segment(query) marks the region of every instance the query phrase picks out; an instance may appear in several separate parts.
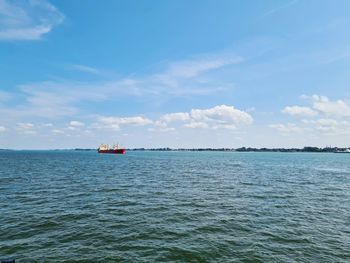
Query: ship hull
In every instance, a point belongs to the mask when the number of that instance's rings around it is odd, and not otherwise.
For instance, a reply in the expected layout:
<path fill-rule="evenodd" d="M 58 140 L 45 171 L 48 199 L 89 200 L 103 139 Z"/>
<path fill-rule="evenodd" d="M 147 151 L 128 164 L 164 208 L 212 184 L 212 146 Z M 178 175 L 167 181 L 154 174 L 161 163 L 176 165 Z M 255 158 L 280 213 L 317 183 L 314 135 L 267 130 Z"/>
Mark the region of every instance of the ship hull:
<path fill-rule="evenodd" d="M 107 154 L 124 154 L 126 153 L 126 149 L 109 149 L 107 150 L 98 150 L 98 153 Z"/>

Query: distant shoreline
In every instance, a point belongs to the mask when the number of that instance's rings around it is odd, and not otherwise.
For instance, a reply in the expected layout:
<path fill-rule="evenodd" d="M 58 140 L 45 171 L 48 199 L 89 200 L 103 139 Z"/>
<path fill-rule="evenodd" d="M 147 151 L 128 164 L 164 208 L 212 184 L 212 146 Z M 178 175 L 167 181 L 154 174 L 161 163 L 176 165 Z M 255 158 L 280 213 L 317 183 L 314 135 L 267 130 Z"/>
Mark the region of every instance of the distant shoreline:
<path fill-rule="evenodd" d="M 230 148 L 171 148 L 167 147 L 161 148 L 130 148 L 125 150 L 130 151 L 179 151 L 200 152 L 206 151 L 225 152 L 300 152 L 323 153 L 335 153 L 339 152 L 340 153 L 349 151 L 350 147 L 327 147 L 323 148 L 307 146 L 302 148 L 256 148 L 252 147 Z M 97 149 L 81 148 L 77 148 L 73 149 L 47 149 L 47 151 L 97 151 Z M 0 149 L 0 151 L 25 151 L 26 149 L 19 150 L 11 149 Z M 39 151 L 41 150 L 36 150 Z"/>

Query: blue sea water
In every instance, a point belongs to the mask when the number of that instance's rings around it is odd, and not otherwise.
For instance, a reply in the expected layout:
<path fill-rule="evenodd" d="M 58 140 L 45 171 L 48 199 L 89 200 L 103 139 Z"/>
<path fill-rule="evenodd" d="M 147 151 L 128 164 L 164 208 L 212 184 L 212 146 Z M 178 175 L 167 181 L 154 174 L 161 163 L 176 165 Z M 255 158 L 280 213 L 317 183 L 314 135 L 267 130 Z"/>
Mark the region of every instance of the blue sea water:
<path fill-rule="evenodd" d="M 64 151 L 14 151 L 0 153 L 0 258 L 9 257 L 15 258 L 17 262 L 350 262 L 350 154 L 314 153 L 254 153 L 220 152 L 129 152 L 125 155 L 105 155 L 92 152 Z"/>

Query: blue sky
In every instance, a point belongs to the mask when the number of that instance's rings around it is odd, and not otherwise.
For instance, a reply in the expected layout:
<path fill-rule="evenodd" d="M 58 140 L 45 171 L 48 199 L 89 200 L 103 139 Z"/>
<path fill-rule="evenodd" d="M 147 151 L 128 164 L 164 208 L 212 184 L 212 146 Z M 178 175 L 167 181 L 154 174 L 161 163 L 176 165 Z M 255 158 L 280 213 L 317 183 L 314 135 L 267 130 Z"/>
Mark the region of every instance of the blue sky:
<path fill-rule="evenodd" d="M 20 1 L 0 0 L 0 148 L 31 149 L 71 148 L 80 147 L 96 148 L 100 143 L 120 142 L 127 147 L 231 147 L 250 146 L 259 147 L 350 146 L 350 1 L 295 0 L 277 1 L 180 1 L 91 1 Z"/>

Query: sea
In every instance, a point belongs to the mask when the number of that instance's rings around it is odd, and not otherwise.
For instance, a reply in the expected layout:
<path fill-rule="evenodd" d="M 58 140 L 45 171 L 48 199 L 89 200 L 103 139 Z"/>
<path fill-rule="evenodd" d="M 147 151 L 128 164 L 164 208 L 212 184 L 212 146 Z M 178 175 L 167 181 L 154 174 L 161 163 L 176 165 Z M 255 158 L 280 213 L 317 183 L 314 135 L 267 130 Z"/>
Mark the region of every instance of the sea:
<path fill-rule="evenodd" d="M 169 152 L 129 151 L 124 155 L 99 154 L 93 151 L 2 151 L 0 155 L 0 258 L 14 258 L 16 263 L 39 262 L 318 262 L 350 262 L 350 154 L 324 153 L 281 153 L 219 152 Z"/>

